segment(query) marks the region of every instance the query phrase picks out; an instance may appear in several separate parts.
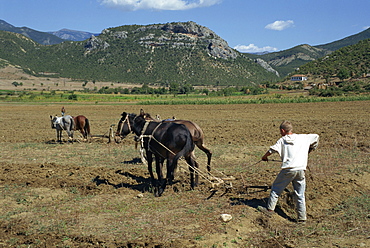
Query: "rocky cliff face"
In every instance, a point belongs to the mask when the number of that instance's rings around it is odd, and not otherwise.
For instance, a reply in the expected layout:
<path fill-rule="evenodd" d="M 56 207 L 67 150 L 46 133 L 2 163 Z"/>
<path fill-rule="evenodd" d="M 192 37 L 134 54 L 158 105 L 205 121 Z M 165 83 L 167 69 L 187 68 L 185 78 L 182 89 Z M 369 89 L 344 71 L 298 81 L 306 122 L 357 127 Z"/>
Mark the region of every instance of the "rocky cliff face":
<path fill-rule="evenodd" d="M 101 48 L 101 49 L 105 49 L 109 47 L 109 44 L 105 41 L 99 38 L 92 35 L 90 39 L 88 39 L 85 45 L 86 52 L 85 53 L 85 54 L 90 52 L 91 51 Z"/>
<path fill-rule="evenodd" d="M 229 59 L 234 59 L 238 57 L 238 52 L 228 46 L 228 43 L 216 34 L 210 29 L 192 22 L 188 22 L 184 23 L 172 23 L 151 25 L 140 27 L 132 32 L 122 31 L 114 31 L 107 29 L 102 32 L 103 35 L 108 35 L 120 39 L 124 39 L 130 36 L 138 36 L 137 42 L 141 45 L 149 48 L 166 46 L 171 48 L 192 47 L 199 46 L 206 50 L 209 55 L 216 58 Z M 96 44 L 92 48 L 92 38 L 88 40 L 85 47 L 90 50 L 100 47 Z M 106 47 L 107 43 L 103 46 Z"/>
<path fill-rule="evenodd" d="M 280 72 L 278 72 L 274 69 L 265 61 L 263 59 L 257 58 L 255 61 L 265 69 L 270 72 L 276 73 L 274 74 L 279 77 L 280 76 L 279 73 Z"/>

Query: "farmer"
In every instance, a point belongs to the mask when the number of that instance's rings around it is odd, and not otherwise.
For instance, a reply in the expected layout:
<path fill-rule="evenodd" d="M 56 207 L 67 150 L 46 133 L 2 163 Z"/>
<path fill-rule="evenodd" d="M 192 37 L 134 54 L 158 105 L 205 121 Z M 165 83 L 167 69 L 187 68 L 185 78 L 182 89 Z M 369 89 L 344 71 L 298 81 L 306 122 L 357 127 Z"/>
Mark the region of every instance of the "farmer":
<path fill-rule="evenodd" d="M 268 215 L 272 215 L 273 214 L 279 197 L 291 181 L 293 185 L 296 203 L 296 207 L 298 216 L 297 222 L 302 222 L 303 224 L 306 220 L 305 189 L 306 185 L 305 176 L 305 171 L 307 167 L 308 153 L 309 153 L 317 148 L 319 140 L 319 135 L 315 134 L 297 134 L 293 133 L 293 127 L 290 121 L 283 121 L 280 126 L 280 133 L 282 136 L 265 154 L 262 158 L 263 161 L 268 161 L 268 156 L 274 153 L 279 153 L 282 160 L 281 170 L 272 185 L 270 195 L 267 204 L 267 208 L 258 205 L 258 209 Z"/>
<path fill-rule="evenodd" d="M 62 117 L 63 115 L 64 117 L 65 111 L 64 105 L 61 110 Z"/>

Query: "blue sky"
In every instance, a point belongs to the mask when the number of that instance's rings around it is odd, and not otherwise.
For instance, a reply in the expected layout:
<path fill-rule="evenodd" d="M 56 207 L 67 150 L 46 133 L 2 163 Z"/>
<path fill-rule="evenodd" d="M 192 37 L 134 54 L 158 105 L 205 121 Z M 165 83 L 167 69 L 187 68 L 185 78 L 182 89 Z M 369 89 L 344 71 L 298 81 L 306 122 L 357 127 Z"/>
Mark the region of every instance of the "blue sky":
<path fill-rule="evenodd" d="M 228 42 L 229 46 L 243 52 L 275 51 L 288 49 L 301 44 L 317 45 L 324 44 L 358 33 L 370 27 L 370 0 L 0 0 L 0 18 L 17 27 L 25 26 L 40 31 L 57 31 L 64 28 L 95 33 L 99 33 L 105 28 L 136 24 L 144 25 L 160 23 L 193 21 L 209 28 Z"/>

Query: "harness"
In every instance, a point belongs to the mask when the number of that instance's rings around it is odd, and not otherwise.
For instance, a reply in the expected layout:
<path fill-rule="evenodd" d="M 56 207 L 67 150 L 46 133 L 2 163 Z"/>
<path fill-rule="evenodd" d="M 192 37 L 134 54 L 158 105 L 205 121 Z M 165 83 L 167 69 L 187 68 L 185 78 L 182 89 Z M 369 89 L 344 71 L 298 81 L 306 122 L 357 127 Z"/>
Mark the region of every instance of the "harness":
<path fill-rule="evenodd" d="M 176 154 L 163 144 L 154 137 L 154 134 L 158 128 L 162 125 L 162 122 L 159 123 L 154 129 L 151 134 L 145 134 L 146 131 L 151 121 L 147 120 L 146 121 L 139 137 L 140 143 L 141 141 L 141 145 L 140 152 L 142 157 L 142 159 L 143 157 L 146 164 L 146 159 L 144 153 L 144 138 L 148 138 L 148 150 L 154 153 L 154 152 L 163 158 L 166 158 L 157 151 L 153 150 L 150 145 L 150 141 L 153 140 L 155 141 L 164 148 L 171 153 L 171 154 L 176 155 Z"/>
<path fill-rule="evenodd" d="M 146 131 L 149 125 L 152 120 L 146 120 L 143 128 L 139 137 L 140 143 L 141 141 L 140 153 L 142 161 L 147 167 L 148 165 L 147 160 L 145 156 L 144 139 L 144 138 L 148 138 L 148 148 L 151 152 L 155 152 L 161 156 L 163 159 L 164 157 L 157 152 L 152 149 L 151 149 L 149 144 L 152 139 L 172 154 L 177 155 L 154 137 L 154 134 L 157 129 L 163 124 L 163 122 L 159 122 L 159 126 L 158 124 L 154 129 L 151 134 L 145 134 Z M 199 177 L 200 176 L 211 184 L 212 188 L 214 188 L 220 184 L 224 184 L 226 180 L 231 180 L 234 178 L 227 178 L 225 174 L 220 171 L 215 170 L 221 174 L 225 178 L 219 178 L 213 175 L 209 172 L 205 173 L 198 168 L 189 165 L 194 171 L 198 173 Z M 232 185 L 230 181 L 230 185 L 226 187 L 228 187 L 232 188 Z M 184 168 L 180 165 L 177 165 L 181 168 Z"/>
<path fill-rule="evenodd" d="M 128 121 L 129 115 L 127 114 L 125 118 L 122 122 L 123 123 L 120 128 L 119 133 L 122 138 L 121 134 L 124 126 L 125 121 L 126 123 L 127 121 L 128 130 L 129 128 L 129 133 L 133 132 L 132 131 L 132 130 L 129 120 Z"/>

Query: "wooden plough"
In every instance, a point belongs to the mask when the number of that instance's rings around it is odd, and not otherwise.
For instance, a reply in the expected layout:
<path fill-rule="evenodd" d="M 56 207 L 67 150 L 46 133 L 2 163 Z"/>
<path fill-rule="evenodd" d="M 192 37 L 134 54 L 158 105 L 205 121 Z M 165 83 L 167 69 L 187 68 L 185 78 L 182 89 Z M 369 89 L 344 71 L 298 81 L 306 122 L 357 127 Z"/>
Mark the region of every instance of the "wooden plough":
<path fill-rule="evenodd" d="M 108 138 L 108 142 L 106 143 L 111 143 L 114 138 L 114 133 L 113 128 L 115 125 L 116 124 L 111 124 L 108 130 L 105 134 L 101 135 L 91 135 L 91 138 Z"/>

